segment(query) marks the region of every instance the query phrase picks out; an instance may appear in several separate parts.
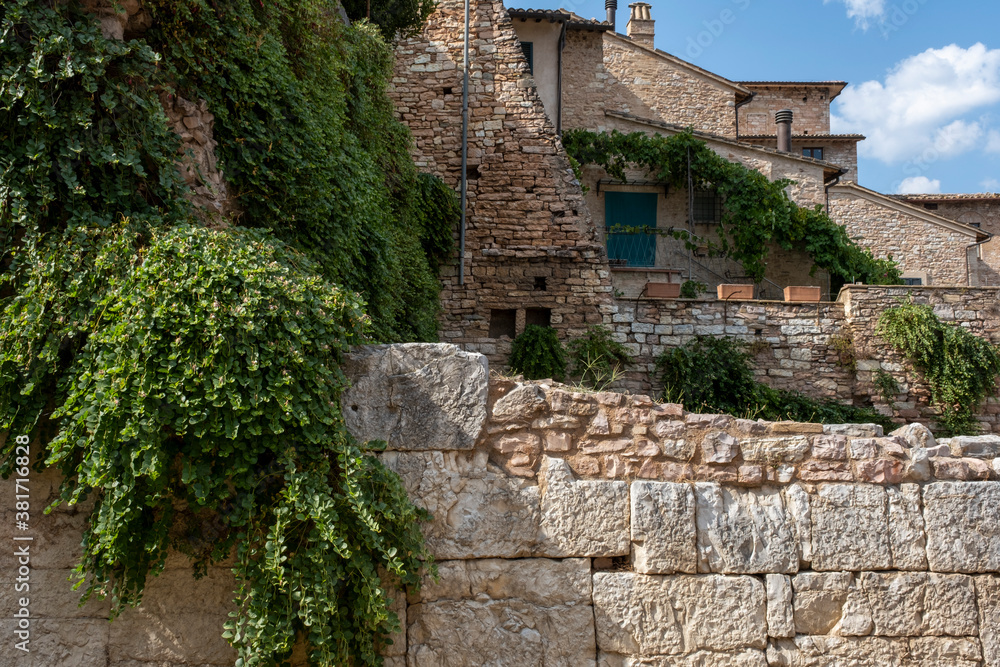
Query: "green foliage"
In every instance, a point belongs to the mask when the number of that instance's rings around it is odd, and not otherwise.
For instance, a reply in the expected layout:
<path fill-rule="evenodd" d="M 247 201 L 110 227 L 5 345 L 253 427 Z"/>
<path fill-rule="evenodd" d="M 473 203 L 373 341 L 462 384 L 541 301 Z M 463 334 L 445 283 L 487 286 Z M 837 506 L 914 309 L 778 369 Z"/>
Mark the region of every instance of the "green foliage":
<path fill-rule="evenodd" d="M 901 388 L 897 380 L 889 373 L 882 369 L 879 369 L 874 372 L 872 380 L 884 402 L 891 405 L 895 402 L 897 396 L 900 392 Z"/>
<path fill-rule="evenodd" d="M 522 333 L 513 340 L 508 363 L 512 372 L 522 374 L 528 379 L 549 379 L 562 380 L 566 372 L 566 364 L 565 353 L 555 330 L 550 327 L 527 325 Z"/>
<path fill-rule="evenodd" d="M 678 188 L 686 188 L 688 158 L 690 154 L 692 176 L 696 189 L 713 188 L 722 198 L 724 215 L 718 230 L 718 241 L 711 244 L 711 253 L 727 256 L 740 263 L 755 283 L 763 279 L 770 245 L 776 245 L 786 250 L 798 250 L 807 253 L 818 267 L 845 281 L 856 281 L 871 284 L 897 284 L 901 282 L 899 268 L 890 260 L 877 260 L 869 250 L 860 248 L 848 236 L 844 228 L 832 222 L 818 205 L 815 209 L 801 208 L 788 198 L 784 189 L 792 183 L 787 180 L 770 181 L 761 173 L 721 157 L 688 132 L 669 137 L 649 136 L 639 132 L 624 134 L 615 131 L 610 134 L 571 129 L 563 134 L 563 143 L 577 165 L 595 164 L 603 168 L 611 177 L 624 181 L 626 169 L 633 167 L 646 169 L 652 177 Z"/>
<path fill-rule="evenodd" d="M 701 294 L 706 292 L 708 288 L 706 284 L 699 281 L 687 280 L 681 285 L 680 296 L 682 298 L 696 298 Z"/>
<path fill-rule="evenodd" d="M 1000 373 L 1000 352 L 988 341 L 974 335 L 963 328 L 942 322 L 928 305 L 904 304 L 887 310 L 878 318 L 877 333 L 908 358 L 922 374 L 930 388 L 932 403 L 942 411 L 939 421 L 946 435 L 976 434 L 979 429 L 974 415 L 982 401 L 996 392 L 996 378 Z"/>
<path fill-rule="evenodd" d="M 408 138 L 384 93 L 390 62 L 389 48 L 370 28 L 346 29 L 335 20 L 332 2 L 153 1 L 146 5 L 160 23 L 146 38 L 122 42 L 103 38 L 96 21 L 76 4 L 12 0 L 3 4 L 0 52 L 0 386 L 0 473 L 11 474 L 14 433 L 40 438 L 46 446 L 35 466 L 58 465 L 65 477 L 59 500 L 74 503 L 94 497 L 78 573 L 86 596 L 109 595 L 114 613 L 139 602 L 147 578 L 161 571 L 168 546 L 188 552 L 199 571 L 237 549 L 238 609 L 226 633 L 245 665 L 277 665 L 297 638 L 307 640 L 314 665 L 381 664 L 374 649 L 398 623 L 387 607 L 386 584 L 417 585 L 426 554 L 417 524 L 427 516 L 408 502 L 400 481 L 345 432 L 338 402 L 345 382 L 338 364 L 348 345 L 372 335 L 382 341 L 434 337 L 438 266 L 450 253 L 451 224 L 458 215 L 453 194 L 438 181 L 417 175 L 407 154 Z M 220 232 L 197 227 L 176 164 L 179 141 L 169 128 L 158 95 L 176 93 L 210 100 L 225 168 L 248 226 Z"/>
<path fill-rule="evenodd" d="M 566 347 L 572 366 L 571 374 L 579 378 L 583 384 L 596 388 L 606 383 L 608 379 L 616 376 L 633 363 L 632 359 L 627 348 L 612 338 L 612 332 L 602 325 L 589 326 L 586 334 L 582 337 L 571 341 Z"/>
<path fill-rule="evenodd" d="M 376 25 L 385 39 L 390 42 L 398 36 L 409 36 L 418 33 L 436 6 L 435 0 L 374 0 L 343 0 L 342 4 L 352 21 L 367 19 Z"/>
<path fill-rule="evenodd" d="M 845 336 L 832 336 L 828 339 L 828 343 L 838 355 L 836 362 L 838 366 L 845 368 L 853 373 L 857 371 L 857 358 L 852 337 Z"/>
<path fill-rule="evenodd" d="M 362 294 L 373 323 L 372 336 L 379 341 L 436 340 L 439 284 L 435 267 L 451 253 L 450 235 L 458 220 L 458 207 L 445 204 L 443 186 L 419 178 L 409 154 L 410 136 L 405 126 L 395 120 L 393 106 L 386 93 L 392 70 L 392 50 L 369 24 L 348 29 L 332 16 L 337 7 L 333 0 L 280 0 L 264 3 L 253 0 L 151 0 L 146 5 L 155 21 L 146 38 L 164 57 L 164 69 L 177 93 L 188 99 L 206 99 L 216 119 L 214 129 L 220 166 L 238 197 L 242 225 L 271 229 L 279 238 L 312 256 L 329 280 Z"/>
<path fill-rule="evenodd" d="M 847 406 L 834 401 L 819 401 L 798 392 L 774 389 L 756 381 L 751 363 L 752 355 L 745 344 L 736 339 L 699 336 L 687 344 L 664 352 L 655 360 L 662 388 L 662 399 L 672 402 L 683 403 L 687 409 L 697 412 L 725 413 L 750 418 L 761 418 L 772 421 L 783 420 L 828 423 L 876 423 L 888 428 L 890 421 L 872 409 Z"/>

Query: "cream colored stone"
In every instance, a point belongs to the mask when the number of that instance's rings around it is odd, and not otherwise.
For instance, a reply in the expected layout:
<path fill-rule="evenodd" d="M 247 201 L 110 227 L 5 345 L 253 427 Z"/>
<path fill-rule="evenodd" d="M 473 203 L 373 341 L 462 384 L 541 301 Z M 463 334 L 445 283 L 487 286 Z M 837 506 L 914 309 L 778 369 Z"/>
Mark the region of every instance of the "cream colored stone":
<path fill-rule="evenodd" d="M 783 492 L 786 507 L 791 518 L 795 536 L 797 541 L 799 559 L 801 568 L 809 567 L 813 558 L 812 539 L 812 519 L 809 495 L 800 484 L 792 484 L 785 488 Z"/>
<path fill-rule="evenodd" d="M 785 437 L 763 438 L 745 438 L 740 442 L 744 459 L 751 462 L 776 463 L 793 463 L 803 460 L 808 456 L 810 449 L 809 439 L 805 436 L 789 436 Z"/>
<path fill-rule="evenodd" d="M 791 517 L 785 509 L 781 493 L 774 487 L 748 490 L 721 486 L 713 483 L 697 483 L 696 488 L 699 571 L 736 574 L 777 573 L 792 573 L 798 570 L 799 561 Z"/>
<path fill-rule="evenodd" d="M 700 650 L 727 651 L 764 648 L 766 644 L 766 597 L 763 584 L 755 577 L 714 575 L 700 576 L 683 575 L 669 576 L 644 575 L 628 572 L 599 572 L 594 574 L 593 600 L 597 624 L 597 641 L 601 651 L 636 656 L 683 655 Z"/>
<path fill-rule="evenodd" d="M 912 423 L 895 430 L 889 433 L 890 436 L 898 436 L 904 438 L 912 449 L 920 448 L 925 449 L 935 447 L 937 443 L 931 431 L 925 425 L 917 423 Z"/>
<path fill-rule="evenodd" d="M 1000 576 L 991 575 L 974 577 L 979 614 L 980 636 L 986 667 L 1000 667 Z"/>
<path fill-rule="evenodd" d="M 974 640 L 945 638 L 916 639 L 872 637 L 800 636 L 793 639 L 782 639 L 773 641 L 767 652 L 769 667 L 829 667 L 843 665 L 853 667 L 980 667 L 978 646 Z"/>
<path fill-rule="evenodd" d="M 923 518 L 920 507 L 920 487 L 915 484 L 904 484 L 899 487 L 887 487 L 889 536 L 893 567 L 900 570 L 927 570 L 926 545 L 926 537 Z"/>
<path fill-rule="evenodd" d="M 792 603 L 793 595 L 790 576 L 778 574 L 766 574 L 767 613 L 768 636 L 783 638 L 794 637 L 796 633 L 794 619 L 794 612 Z"/>
<path fill-rule="evenodd" d="M 4 640 L 0 654 L 0 667 L 106 667 L 108 663 L 108 644 L 111 624 L 105 619 L 44 618 L 31 620 L 26 653 L 14 646 L 24 640 L 15 634 L 18 629 L 17 621 L 5 617 L 0 622 L 0 631 Z"/>
<path fill-rule="evenodd" d="M 598 667 L 767 667 L 766 655 L 763 651 L 753 650 L 746 650 L 735 652 L 697 651 L 688 655 L 678 656 L 634 657 L 608 653 L 599 653 Z"/>
<path fill-rule="evenodd" d="M 634 482 L 631 486 L 631 519 L 632 563 L 636 572 L 651 574 L 671 574 L 676 572 L 697 573 L 697 537 L 695 517 L 695 496 L 691 484 L 651 482 Z"/>
<path fill-rule="evenodd" d="M 880 486 L 856 484 L 827 484 L 819 486 L 818 493 L 811 497 L 813 569 L 821 571 L 846 570 L 852 571 L 886 569 L 892 564 L 888 525 L 888 504 L 886 490 Z"/>
<path fill-rule="evenodd" d="M 703 460 L 707 463 L 729 463 L 734 460 L 740 451 L 737 439 L 725 432 L 721 431 L 712 431 L 705 435 L 701 445 Z"/>
<path fill-rule="evenodd" d="M 874 621 L 874 634 L 881 636 L 913 636 L 930 635 L 975 636 L 978 632 L 978 612 L 973 581 L 969 576 L 919 573 L 879 573 L 865 572 L 858 576 Z"/>
<path fill-rule="evenodd" d="M 1000 571 L 1000 482 L 940 482 L 926 486 L 923 491 L 924 517 L 927 535 L 927 554 L 930 570 L 938 572 L 989 573 Z"/>
<path fill-rule="evenodd" d="M 845 572 L 801 572 L 792 578 L 793 598 L 793 614 L 795 633 L 799 635 L 824 635 L 832 631 L 842 620 L 844 607 L 853 584 L 853 574 Z"/>
<path fill-rule="evenodd" d="M 544 456 L 540 473 L 541 503 L 541 531 L 543 542 L 535 551 L 536 555 L 552 557 L 586 557 L 619 556 L 628 554 L 630 544 L 628 483 L 618 481 L 584 481 L 576 480 L 569 466 L 564 460 Z"/>

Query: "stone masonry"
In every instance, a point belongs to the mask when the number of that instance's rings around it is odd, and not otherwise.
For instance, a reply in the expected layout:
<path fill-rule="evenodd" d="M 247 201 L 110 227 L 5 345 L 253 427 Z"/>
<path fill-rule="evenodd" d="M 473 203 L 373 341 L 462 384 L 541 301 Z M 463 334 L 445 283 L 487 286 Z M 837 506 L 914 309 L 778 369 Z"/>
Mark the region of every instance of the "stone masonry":
<path fill-rule="evenodd" d="M 871 425 L 830 426 L 762 422 L 688 413 L 680 405 L 658 404 L 643 396 L 585 392 L 547 382 L 488 381 L 483 358 L 442 344 L 369 347 L 348 364 L 360 392 L 343 396 L 350 428 L 361 439 L 396 433 L 382 459 L 401 475 L 414 501 L 435 514 L 424 529 L 440 575 L 395 604 L 405 630 L 386 651 L 388 667 L 661 666 L 750 667 L 851 665 L 857 667 L 994 667 L 1000 665 L 1000 458 L 1000 438 L 988 437 L 936 441 L 922 426 L 908 426 L 888 435 Z M 84 508 L 33 515 L 32 606 L 36 642 L 29 657 L 14 656 L 9 644 L 0 649 L 0 665 L 159 666 L 232 665 L 233 654 L 220 637 L 234 581 L 223 567 L 195 583 L 180 558 L 172 558 L 165 573 L 151 582 L 143 605 L 109 624 L 100 602 L 78 609 L 66 578 L 76 558 Z M 53 497 L 57 476 L 47 473 L 32 480 L 33 508 Z M 0 564 L 4 572 L 14 571 L 10 554 Z M 13 483 L 3 483 L 5 499 L 13 496 Z M 454 390 L 448 379 L 465 378 Z"/>

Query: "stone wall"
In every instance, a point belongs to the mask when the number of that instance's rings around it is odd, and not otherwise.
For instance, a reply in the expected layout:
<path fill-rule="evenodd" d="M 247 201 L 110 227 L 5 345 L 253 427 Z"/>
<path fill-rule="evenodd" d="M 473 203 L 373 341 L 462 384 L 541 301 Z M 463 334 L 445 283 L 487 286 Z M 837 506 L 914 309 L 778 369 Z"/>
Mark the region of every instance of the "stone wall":
<path fill-rule="evenodd" d="M 972 225 L 976 225 L 985 232 L 995 236 L 1000 235 L 1000 195 L 990 194 L 981 195 L 919 195 L 901 196 L 900 199 L 949 219 Z M 1000 285 L 1000 239 L 992 239 L 982 245 L 978 254 L 982 262 L 979 267 L 979 285 Z"/>
<path fill-rule="evenodd" d="M 346 369 L 356 385 L 343 396 L 348 427 L 360 438 L 389 438 L 383 460 L 401 475 L 416 503 L 435 514 L 424 530 L 440 575 L 395 604 L 405 629 L 388 650 L 388 667 L 697 665 L 753 667 L 846 664 L 866 667 L 1000 666 L 1000 474 L 1000 437 L 935 439 L 922 427 L 910 426 L 888 435 L 871 425 L 830 426 L 763 422 L 688 413 L 679 405 L 657 404 L 643 396 L 580 392 L 560 384 L 487 381 L 485 359 L 450 346 L 417 345 L 366 347 L 350 357 Z M 110 624 L 100 603 L 78 609 L 66 578 L 76 557 L 84 513 L 81 509 L 32 515 L 32 654 L 14 655 L 9 642 L 0 649 L 0 665 L 169 667 L 231 665 L 234 657 L 220 636 L 234 582 L 222 567 L 196 582 L 178 558 L 150 585 L 143 605 Z M 48 474 L 32 479 L 33 508 L 53 498 L 58 477 Z M 6 578 L 15 566 L 9 553 L 0 562 Z M 3 482 L 4 500 L 13 498 L 13 483 Z"/>
<path fill-rule="evenodd" d="M 747 82 L 742 84 L 756 94 L 751 102 L 740 107 L 739 112 L 739 135 L 774 135 L 776 131 L 775 114 L 778 110 L 789 109 L 793 111 L 793 133 L 798 134 L 821 134 L 830 132 L 830 103 L 843 85 L 825 86 L 813 84 L 794 87 L 790 85 L 774 86 Z"/>

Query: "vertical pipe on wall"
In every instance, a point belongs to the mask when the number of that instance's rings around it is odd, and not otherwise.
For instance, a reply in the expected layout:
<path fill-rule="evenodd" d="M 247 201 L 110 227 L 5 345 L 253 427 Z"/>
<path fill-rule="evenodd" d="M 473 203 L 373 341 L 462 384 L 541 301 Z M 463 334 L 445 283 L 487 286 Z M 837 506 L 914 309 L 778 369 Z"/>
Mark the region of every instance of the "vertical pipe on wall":
<path fill-rule="evenodd" d="M 464 36 L 462 114 L 461 174 L 461 214 L 459 236 L 459 285 L 465 285 L 465 245 L 468 177 L 468 131 L 469 109 L 469 53 L 470 31 L 470 0 L 464 0 Z"/>

